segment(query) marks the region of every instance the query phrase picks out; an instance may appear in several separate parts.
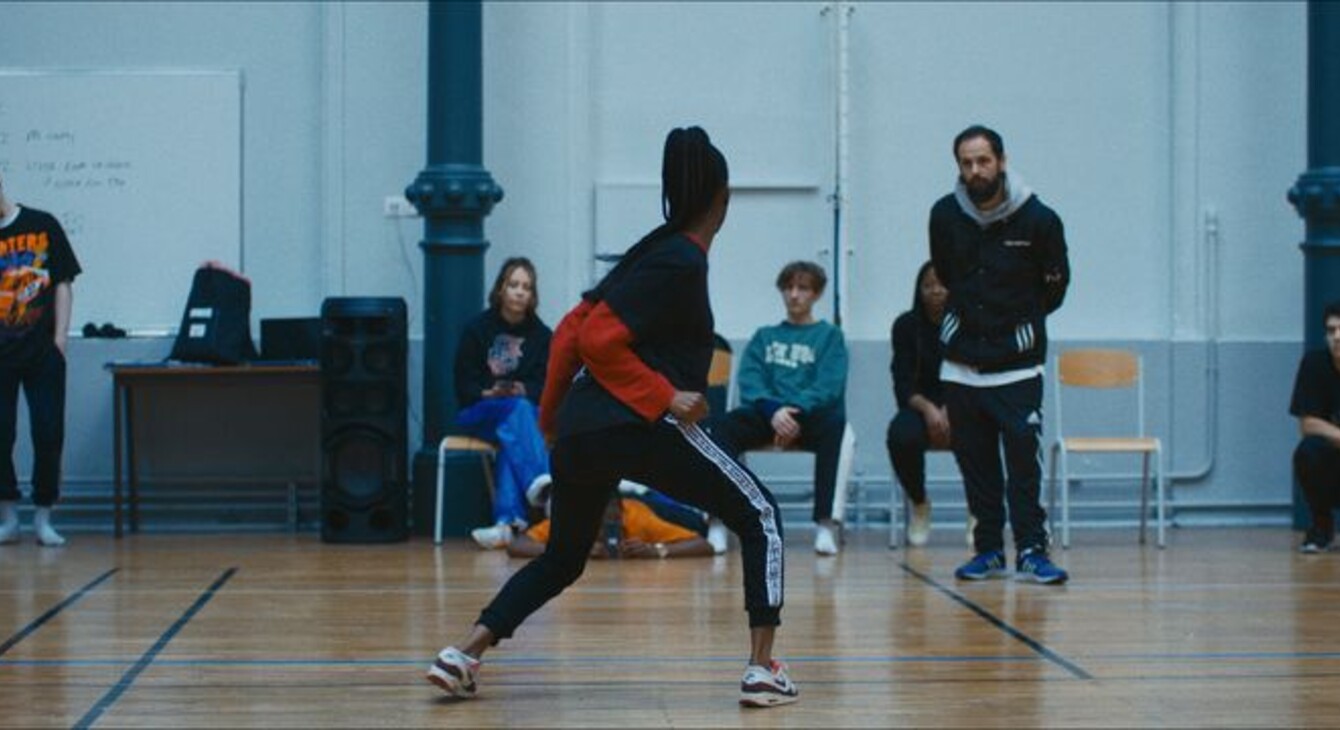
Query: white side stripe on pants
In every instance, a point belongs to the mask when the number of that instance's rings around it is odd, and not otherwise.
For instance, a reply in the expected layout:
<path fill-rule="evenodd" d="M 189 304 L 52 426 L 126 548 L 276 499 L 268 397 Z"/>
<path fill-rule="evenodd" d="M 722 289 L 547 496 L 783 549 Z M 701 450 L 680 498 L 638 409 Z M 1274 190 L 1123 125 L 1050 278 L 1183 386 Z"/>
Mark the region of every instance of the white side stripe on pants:
<path fill-rule="evenodd" d="M 671 415 L 665 415 L 666 420 L 677 427 L 691 445 L 721 470 L 758 511 L 766 541 L 766 569 L 765 576 L 769 606 L 781 606 L 782 599 L 783 546 L 781 537 L 776 528 L 776 520 L 773 507 L 762 494 L 762 490 L 746 470 L 742 468 L 713 441 L 698 425 L 681 423 Z"/>

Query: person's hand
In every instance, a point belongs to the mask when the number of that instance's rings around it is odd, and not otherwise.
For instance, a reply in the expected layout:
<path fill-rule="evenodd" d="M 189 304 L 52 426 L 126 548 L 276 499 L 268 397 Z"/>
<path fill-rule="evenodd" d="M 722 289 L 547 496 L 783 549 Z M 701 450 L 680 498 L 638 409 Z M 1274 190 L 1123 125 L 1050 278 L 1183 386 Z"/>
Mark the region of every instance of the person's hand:
<path fill-rule="evenodd" d="M 946 407 L 941 406 L 931 408 L 924 414 L 927 426 L 930 445 L 934 448 L 941 449 L 949 449 L 951 442 L 951 429 Z"/>
<path fill-rule="evenodd" d="M 792 406 L 783 406 L 775 411 L 771 420 L 771 425 L 774 432 L 773 444 L 781 448 L 787 448 L 801 436 L 801 427 L 795 416 L 801 412 L 799 408 Z"/>
<path fill-rule="evenodd" d="M 620 542 L 620 555 L 625 558 L 657 558 L 659 556 L 653 545 L 648 544 L 636 538 L 628 538 Z"/>
<path fill-rule="evenodd" d="M 54 344 L 64 359 L 67 353 L 67 347 L 68 341 L 67 337 L 58 335 L 54 339 Z"/>
<path fill-rule="evenodd" d="M 488 398 L 520 396 L 524 396 L 525 390 L 524 385 L 518 381 L 502 380 L 498 380 L 487 390 L 483 391 L 483 397 Z"/>
<path fill-rule="evenodd" d="M 690 424 L 698 422 L 708 415 L 709 407 L 705 396 L 701 393 L 686 391 L 676 391 L 669 407 L 670 413 L 678 420 L 683 423 Z"/>

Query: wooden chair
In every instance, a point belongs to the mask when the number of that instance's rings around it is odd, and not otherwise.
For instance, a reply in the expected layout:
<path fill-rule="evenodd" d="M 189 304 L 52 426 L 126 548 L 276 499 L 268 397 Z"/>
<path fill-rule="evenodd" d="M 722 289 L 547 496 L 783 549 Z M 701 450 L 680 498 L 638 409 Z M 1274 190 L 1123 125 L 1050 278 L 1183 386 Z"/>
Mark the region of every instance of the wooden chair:
<path fill-rule="evenodd" d="M 719 335 L 714 335 L 714 348 L 708 375 L 708 391 L 706 395 L 710 406 L 712 415 L 720 415 L 724 413 L 728 406 L 733 363 L 733 353 L 729 342 Z"/>
<path fill-rule="evenodd" d="M 496 448 L 487 441 L 468 436 L 448 435 L 441 440 L 438 450 L 436 482 L 436 502 L 434 526 L 434 544 L 441 544 L 442 540 L 445 475 L 445 463 L 446 453 L 454 451 L 474 452 L 480 455 L 485 480 L 491 500 L 494 492 L 493 462 L 496 456 Z"/>
<path fill-rule="evenodd" d="M 1056 439 L 1051 448 L 1050 493 L 1051 520 L 1054 526 L 1058 463 L 1061 474 L 1060 486 L 1062 506 L 1061 547 L 1068 548 L 1070 543 L 1069 498 L 1071 475 L 1067 458 L 1070 453 L 1106 454 L 1119 453 L 1136 453 L 1142 456 L 1140 527 L 1140 543 L 1145 542 L 1151 462 L 1155 470 L 1158 547 L 1165 547 L 1165 473 L 1160 439 L 1145 435 L 1144 390 L 1141 358 L 1134 352 L 1111 349 L 1076 349 L 1063 352 L 1056 357 L 1054 378 Z M 1065 429 L 1062 393 L 1071 389 L 1130 390 L 1135 401 L 1134 433 L 1097 436 L 1069 436 Z"/>

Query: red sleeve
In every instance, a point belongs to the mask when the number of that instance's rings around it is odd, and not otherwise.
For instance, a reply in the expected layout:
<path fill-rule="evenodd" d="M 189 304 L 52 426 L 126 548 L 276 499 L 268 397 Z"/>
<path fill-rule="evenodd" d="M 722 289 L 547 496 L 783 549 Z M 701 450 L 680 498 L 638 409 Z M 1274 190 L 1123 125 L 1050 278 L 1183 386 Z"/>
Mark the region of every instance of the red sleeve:
<path fill-rule="evenodd" d="M 540 424 L 542 432 L 548 436 L 555 433 L 557 410 L 568 390 L 573 378 L 582 364 L 577 349 L 578 332 L 592 308 L 592 303 L 582 299 L 560 322 L 551 339 L 545 381 L 540 404 Z"/>
<path fill-rule="evenodd" d="M 581 359 L 599 383 L 613 395 L 648 421 L 656 419 L 668 410 L 676 391 L 672 384 L 661 374 L 650 368 L 632 350 L 633 334 L 606 303 L 602 302 L 589 311 L 579 331 L 577 344 Z"/>

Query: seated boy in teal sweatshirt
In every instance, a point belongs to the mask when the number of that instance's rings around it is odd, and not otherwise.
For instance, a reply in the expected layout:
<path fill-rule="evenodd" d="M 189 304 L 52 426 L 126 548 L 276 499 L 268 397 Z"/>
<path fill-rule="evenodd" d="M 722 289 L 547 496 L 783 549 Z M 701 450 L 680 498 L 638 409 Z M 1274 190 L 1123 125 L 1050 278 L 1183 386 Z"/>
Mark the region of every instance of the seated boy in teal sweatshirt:
<path fill-rule="evenodd" d="M 713 433 L 732 456 L 770 444 L 783 448 L 811 451 L 816 455 L 814 471 L 815 495 L 813 518 L 817 526 L 815 551 L 828 556 L 838 552 L 836 530 L 842 516 L 834 508 L 840 457 L 846 424 L 845 401 L 848 355 L 841 330 L 831 323 L 814 318 L 813 307 L 824 291 L 828 279 L 822 266 L 806 261 L 787 263 L 775 281 L 786 309 L 786 319 L 777 325 L 759 327 L 746 348 L 736 376 L 740 406 L 713 421 Z"/>

